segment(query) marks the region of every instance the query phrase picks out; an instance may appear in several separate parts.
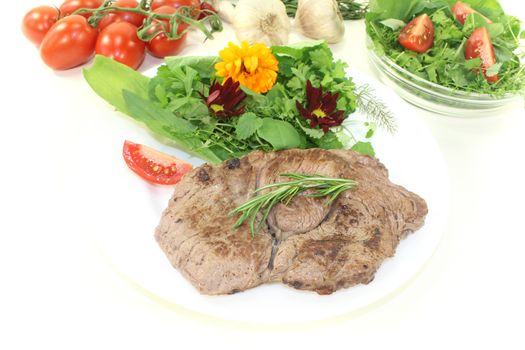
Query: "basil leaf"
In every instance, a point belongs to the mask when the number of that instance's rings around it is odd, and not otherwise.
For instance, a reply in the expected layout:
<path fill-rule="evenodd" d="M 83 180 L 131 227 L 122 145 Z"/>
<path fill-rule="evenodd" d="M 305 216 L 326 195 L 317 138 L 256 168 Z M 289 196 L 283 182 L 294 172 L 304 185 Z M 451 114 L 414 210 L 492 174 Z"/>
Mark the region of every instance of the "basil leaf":
<path fill-rule="evenodd" d="M 296 129 L 289 123 L 284 121 L 270 118 L 263 118 L 261 127 L 257 131 L 257 133 L 261 138 L 270 143 L 275 150 L 295 148 L 301 148 L 303 144 L 300 136 Z"/>

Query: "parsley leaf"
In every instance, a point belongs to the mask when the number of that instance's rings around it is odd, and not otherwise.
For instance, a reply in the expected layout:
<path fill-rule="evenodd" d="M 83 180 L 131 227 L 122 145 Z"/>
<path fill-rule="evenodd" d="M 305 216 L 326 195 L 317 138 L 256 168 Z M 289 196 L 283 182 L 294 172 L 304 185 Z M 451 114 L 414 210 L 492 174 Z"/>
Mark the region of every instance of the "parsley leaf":
<path fill-rule="evenodd" d="M 259 119 L 256 114 L 252 112 L 248 112 L 240 116 L 236 126 L 236 134 L 239 139 L 243 140 L 247 139 L 253 135 L 254 135 L 257 130 L 263 125 L 263 121 L 260 117 Z"/>

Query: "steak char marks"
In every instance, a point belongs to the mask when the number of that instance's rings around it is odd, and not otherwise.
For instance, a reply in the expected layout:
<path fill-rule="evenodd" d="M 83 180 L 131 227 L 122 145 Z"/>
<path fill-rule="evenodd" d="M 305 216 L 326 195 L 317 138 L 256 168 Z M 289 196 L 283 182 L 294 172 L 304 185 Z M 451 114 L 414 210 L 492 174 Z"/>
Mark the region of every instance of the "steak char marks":
<path fill-rule="evenodd" d="M 339 289 L 372 281 L 376 270 L 387 257 L 393 256 L 400 240 L 423 225 L 427 210 L 426 202 L 418 196 L 389 181 L 387 169 L 376 159 L 348 150 L 334 150 L 308 149 L 265 153 L 257 151 L 241 159 L 230 160 L 216 166 L 204 165 L 189 172 L 177 186 L 155 234 L 155 238 L 171 263 L 203 294 L 231 294 L 271 282 L 282 282 L 296 289 L 311 290 L 321 294 L 329 294 Z M 279 204 L 274 207 L 261 231 L 252 237 L 247 223 L 236 229 L 232 228 L 239 216 L 229 216 L 230 211 L 250 199 L 256 189 L 267 184 L 289 180 L 279 175 L 290 172 L 319 175 L 356 180 L 359 184 L 355 189 L 342 193 L 330 207 L 325 205 L 326 199 L 297 196 L 287 205 Z"/>

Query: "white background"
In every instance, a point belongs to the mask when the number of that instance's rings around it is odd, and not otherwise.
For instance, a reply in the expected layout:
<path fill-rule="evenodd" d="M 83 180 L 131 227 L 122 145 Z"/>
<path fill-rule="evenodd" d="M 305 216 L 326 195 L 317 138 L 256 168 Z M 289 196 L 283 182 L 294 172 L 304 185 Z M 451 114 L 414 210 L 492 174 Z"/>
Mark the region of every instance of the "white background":
<path fill-rule="evenodd" d="M 130 284 L 113 270 L 90 237 L 81 233 L 82 222 L 73 222 L 63 215 L 65 206 L 74 207 L 77 201 L 64 202 L 63 184 L 71 176 L 67 163 L 76 156 L 67 148 L 100 108 L 100 99 L 93 95 L 77 69 L 65 72 L 53 72 L 41 63 L 37 50 L 20 34 L 20 22 L 24 13 L 41 2 L 31 0 L 4 7 L 1 90 L 0 255 L 0 349 L 179 349 L 212 347 L 222 349 L 283 347 L 381 349 L 385 348 L 422 349 L 470 348 L 483 349 L 525 349 L 525 272 L 524 184 L 525 116 L 524 109 L 476 119 L 449 118 L 425 112 L 407 104 L 430 129 L 439 144 L 449 168 L 452 191 L 451 214 L 442 243 L 424 270 L 406 287 L 387 300 L 352 316 L 306 326 L 277 329 L 265 329 L 192 318 L 152 299 Z M 348 24 L 344 43 L 333 47 L 337 54 L 346 54 L 352 67 L 369 73 L 364 40 L 364 23 L 359 21 Z M 518 0 L 502 1 L 506 11 L 525 19 L 525 6 Z M 143 69 L 156 65 L 161 61 L 149 59 Z M 85 159 L 96 167 L 97 159 Z"/>

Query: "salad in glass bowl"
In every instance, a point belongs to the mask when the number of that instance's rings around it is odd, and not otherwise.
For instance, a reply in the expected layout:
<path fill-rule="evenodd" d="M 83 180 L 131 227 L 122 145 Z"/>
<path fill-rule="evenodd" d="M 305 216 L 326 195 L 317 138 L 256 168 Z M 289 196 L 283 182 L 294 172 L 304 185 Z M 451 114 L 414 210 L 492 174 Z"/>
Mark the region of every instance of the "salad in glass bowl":
<path fill-rule="evenodd" d="M 458 116 L 480 116 L 515 103 L 522 103 L 525 95 L 525 52 L 519 40 L 525 36 L 521 29 L 521 22 L 515 17 L 505 14 L 497 0 L 408 0 L 400 2 L 393 0 L 372 0 L 366 19 L 366 26 L 370 59 L 383 81 L 392 87 L 406 100 L 423 108 L 443 114 Z"/>

